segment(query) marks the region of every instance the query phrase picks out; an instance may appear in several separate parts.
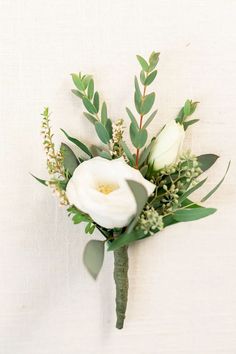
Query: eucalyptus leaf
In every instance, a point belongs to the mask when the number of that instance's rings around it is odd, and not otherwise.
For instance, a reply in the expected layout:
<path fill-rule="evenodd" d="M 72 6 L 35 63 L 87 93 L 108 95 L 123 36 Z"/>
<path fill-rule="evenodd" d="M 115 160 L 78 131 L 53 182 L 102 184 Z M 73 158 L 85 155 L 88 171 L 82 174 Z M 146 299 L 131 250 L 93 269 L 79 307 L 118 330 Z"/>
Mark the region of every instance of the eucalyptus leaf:
<path fill-rule="evenodd" d="M 83 261 L 85 266 L 93 278 L 96 279 L 100 271 L 103 264 L 104 258 L 104 243 L 103 241 L 95 240 L 90 240 L 85 247 L 83 255 Z"/>
<path fill-rule="evenodd" d="M 69 171 L 69 172 L 72 176 L 75 169 L 76 169 L 79 164 L 79 162 L 76 156 L 69 146 L 68 146 L 64 143 L 62 143 L 60 149 L 61 153 L 63 157 L 63 163 L 65 170 Z"/>
<path fill-rule="evenodd" d="M 133 230 L 137 223 L 139 217 L 148 199 L 148 194 L 146 188 L 141 184 L 135 181 L 131 180 L 127 180 L 127 182 L 134 196 L 136 202 L 137 208 L 136 215 L 133 220 L 130 224 L 127 229 L 127 233 L 129 233 Z"/>
<path fill-rule="evenodd" d="M 101 112 L 101 122 L 105 127 L 108 118 L 107 113 L 107 107 L 105 102 L 103 102 Z"/>
<path fill-rule="evenodd" d="M 143 177 L 145 177 L 148 170 L 148 165 L 145 165 L 140 168 L 140 173 L 141 173 Z"/>
<path fill-rule="evenodd" d="M 149 74 L 145 80 L 144 85 L 148 86 L 149 85 L 153 82 L 156 77 L 157 73 L 157 70 L 155 70 L 150 74 Z"/>
<path fill-rule="evenodd" d="M 203 198 L 202 197 L 201 202 L 204 202 L 205 201 L 213 195 L 223 182 L 227 174 L 230 167 L 231 161 L 229 161 L 226 171 L 223 177 L 217 185 Z"/>
<path fill-rule="evenodd" d="M 185 130 L 187 130 L 188 127 L 198 122 L 200 120 L 198 119 L 192 119 L 194 120 L 186 121 L 183 123 L 184 129 Z"/>
<path fill-rule="evenodd" d="M 149 65 L 143 57 L 139 55 L 137 55 L 137 58 L 142 68 L 145 72 L 148 72 L 149 70 Z"/>
<path fill-rule="evenodd" d="M 70 141 L 76 145 L 78 147 L 90 157 L 92 157 L 92 154 L 88 147 L 77 139 L 72 137 L 68 134 L 64 131 L 66 130 L 61 129 L 61 130 L 65 135 L 68 139 Z"/>
<path fill-rule="evenodd" d="M 72 79 L 75 85 L 80 91 L 84 91 L 84 85 L 81 78 L 76 74 L 74 73 L 71 74 L 72 78 Z"/>
<path fill-rule="evenodd" d="M 138 81 L 136 75 L 135 77 L 135 81 L 134 79 L 135 85 L 135 91 L 140 101 L 141 101 L 142 95 L 140 90 Z"/>
<path fill-rule="evenodd" d="M 124 233 L 117 238 L 111 242 L 110 242 L 108 247 L 108 251 L 113 251 L 123 246 L 125 246 L 129 244 L 134 241 L 136 241 L 143 238 L 144 236 L 144 232 L 141 230 L 134 230 L 129 233 Z"/>
<path fill-rule="evenodd" d="M 151 93 L 145 96 L 142 103 L 141 108 L 141 113 L 144 115 L 148 113 L 151 109 L 154 103 L 155 99 L 155 93 L 153 93 L 155 92 Z"/>
<path fill-rule="evenodd" d="M 147 130 L 145 129 L 138 129 L 132 122 L 130 125 L 130 137 L 133 145 L 138 149 L 142 148 L 145 144 L 147 140 Z"/>
<path fill-rule="evenodd" d="M 109 142 L 110 138 L 109 134 L 107 130 L 100 122 L 96 122 L 95 124 L 95 128 L 98 136 L 101 141 L 105 144 L 107 144 Z"/>
<path fill-rule="evenodd" d="M 112 132 L 113 134 L 112 126 L 112 122 L 110 118 L 107 118 L 107 120 L 105 126 L 107 131 L 109 135 L 109 138 L 112 139 Z"/>
<path fill-rule="evenodd" d="M 82 99 L 84 96 L 85 95 L 78 90 L 73 89 L 71 90 L 73 94 L 74 94 Z"/>
<path fill-rule="evenodd" d="M 204 172 L 210 168 L 216 161 L 219 157 L 218 155 L 212 154 L 204 154 L 197 157 L 197 160 L 199 164 L 199 166 L 203 172 Z"/>
<path fill-rule="evenodd" d="M 145 122 L 143 126 L 143 127 L 145 130 L 152 121 L 155 117 L 157 113 L 157 110 L 155 110 L 149 117 Z"/>
<path fill-rule="evenodd" d="M 191 113 L 191 104 L 190 100 L 188 100 L 185 102 L 184 109 L 184 116 L 186 117 L 190 115 Z"/>
<path fill-rule="evenodd" d="M 136 119 L 132 112 L 129 110 L 130 109 L 126 107 L 126 110 L 131 121 L 137 128 L 139 127 Z"/>
<path fill-rule="evenodd" d="M 85 112 L 83 112 L 84 116 L 93 124 L 94 124 L 98 121 L 96 117 L 95 118 L 92 114 Z"/>
<path fill-rule="evenodd" d="M 140 155 L 139 160 L 139 167 L 145 162 L 148 157 L 148 156 L 155 141 L 155 139 L 154 137 L 147 147 L 145 147 Z"/>
<path fill-rule="evenodd" d="M 145 85 L 145 81 L 146 77 L 145 72 L 142 70 L 141 69 L 140 76 L 140 80 L 143 85 Z"/>
<path fill-rule="evenodd" d="M 124 152 L 127 157 L 129 161 L 131 166 L 134 166 L 135 161 L 133 156 L 128 147 L 124 141 L 121 141 L 120 144 L 122 147 L 124 151 Z"/>
<path fill-rule="evenodd" d="M 141 109 L 142 101 L 140 97 L 135 90 L 134 96 L 134 100 L 136 109 L 139 114 L 143 113 L 141 111 Z"/>
<path fill-rule="evenodd" d="M 99 111 L 99 95 L 97 91 L 96 91 L 94 95 L 93 104 L 96 110 L 96 113 L 100 112 Z"/>
<path fill-rule="evenodd" d="M 184 209 L 175 211 L 174 215 L 173 213 L 173 218 L 177 221 L 182 222 L 186 222 L 200 219 L 208 216 L 216 212 L 217 209 L 213 208 L 206 208 L 200 207 L 198 208 Z"/>
<path fill-rule="evenodd" d="M 93 98 L 94 90 L 94 80 L 92 79 L 89 81 L 87 95 L 88 95 L 88 99 L 91 100 Z"/>
<path fill-rule="evenodd" d="M 199 182 L 194 186 L 186 191 L 186 192 L 182 194 L 182 197 L 181 195 L 178 202 L 180 206 L 182 202 L 183 201 L 191 194 L 198 189 L 206 182 L 207 178 L 205 178 L 205 179 Z"/>
<path fill-rule="evenodd" d="M 97 113 L 97 110 L 93 103 L 91 102 L 90 101 L 87 97 L 84 96 L 82 100 L 83 100 L 83 103 L 88 112 L 92 114 Z"/>

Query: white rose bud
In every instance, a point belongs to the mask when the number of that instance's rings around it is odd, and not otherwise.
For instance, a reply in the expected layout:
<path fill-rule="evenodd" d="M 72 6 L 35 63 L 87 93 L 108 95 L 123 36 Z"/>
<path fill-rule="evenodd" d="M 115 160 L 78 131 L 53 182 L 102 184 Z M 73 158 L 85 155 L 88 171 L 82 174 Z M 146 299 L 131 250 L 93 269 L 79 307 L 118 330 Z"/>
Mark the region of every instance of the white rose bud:
<path fill-rule="evenodd" d="M 178 158 L 181 151 L 185 135 L 184 127 L 180 124 L 173 120 L 166 125 L 157 137 L 151 150 L 149 160 L 149 164 L 153 165 L 154 170 L 158 170 L 164 167 L 176 162 Z"/>
<path fill-rule="evenodd" d="M 127 165 L 123 158 L 109 160 L 99 157 L 95 157 L 80 164 L 75 170 L 66 188 L 66 194 L 70 204 L 75 206 L 80 210 L 88 214 L 98 224 L 106 228 L 110 228 L 123 227 L 129 224 L 137 212 L 137 207 L 135 199 L 130 189 L 126 180 L 133 180 L 143 185 L 146 189 L 149 196 L 153 193 L 156 186 L 144 178 L 138 170 Z"/>

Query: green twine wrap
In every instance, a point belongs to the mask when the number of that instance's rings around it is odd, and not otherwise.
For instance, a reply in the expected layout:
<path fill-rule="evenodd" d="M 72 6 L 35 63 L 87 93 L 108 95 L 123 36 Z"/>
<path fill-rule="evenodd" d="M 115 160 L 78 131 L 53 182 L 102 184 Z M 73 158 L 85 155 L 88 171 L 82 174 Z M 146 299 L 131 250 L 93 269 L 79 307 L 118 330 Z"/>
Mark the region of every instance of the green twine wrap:
<path fill-rule="evenodd" d="M 114 278 L 116 286 L 116 313 L 117 315 L 116 328 L 121 329 L 123 328 L 126 310 L 128 297 L 128 246 L 124 246 L 114 250 Z"/>

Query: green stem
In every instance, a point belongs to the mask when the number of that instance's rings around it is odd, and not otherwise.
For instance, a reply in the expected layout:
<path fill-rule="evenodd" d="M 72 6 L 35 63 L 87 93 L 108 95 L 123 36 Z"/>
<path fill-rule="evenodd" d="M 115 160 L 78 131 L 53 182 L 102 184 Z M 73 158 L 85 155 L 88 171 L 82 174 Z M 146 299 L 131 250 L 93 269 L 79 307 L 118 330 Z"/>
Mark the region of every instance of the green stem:
<path fill-rule="evenodd" d="M 116 286 L 116 312 L 117 316 L 116 327 L 118 329 L 122 329 L 124 324 L 125 314 L 127 305 L 128 295 L 128 246 L 124 246 L 114 250 L 114 278 Z"/>

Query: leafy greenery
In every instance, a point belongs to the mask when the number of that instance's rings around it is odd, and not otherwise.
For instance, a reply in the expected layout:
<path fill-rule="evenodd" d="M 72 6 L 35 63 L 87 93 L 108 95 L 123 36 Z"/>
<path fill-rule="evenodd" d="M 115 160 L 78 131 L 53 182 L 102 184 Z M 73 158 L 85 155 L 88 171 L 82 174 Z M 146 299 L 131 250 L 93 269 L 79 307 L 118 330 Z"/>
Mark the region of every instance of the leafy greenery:
<path fill-rule="evenodd" d="M 63 163 L 65 170 L 69 172 L 72 177 L 74 171 L 79 164 L 79 162 L 73 151 L 71 150 L 69 146 L 62 142 L 60 150 L 63 157 Z"/>
<path fill-rule="evenodd" d="M 85 266 L 93 278 L 96 279 L 100 271 L 103 264 L 104 256 L 104 243 L 103 241 L 95 240 L 90 240 L 87 244 L 84 250 L 83 257 L 83 261 Z"/>
<path fill-rule="evenodd" d="M 72 220 L 74 224 L 79 224 L 82 222 L 88 223 L 87 224 L 85 228 L 85 233 L 90 234 L 92 234 L 94 231 L 96 226 L 95 224 L 89 215 L 86 214 L 77 209 L 76 207 L 72 205 L 67 209 L 68 213 L 68 217 L 72 215 Z"/>
<path fill-rule="evenodd" d="M 76 145 L 78 147 L 90 157 L 92 157 L 92 154 L 88 147 L 77 139 L 70 136 L 62 129 L 61 130 L 65 135 L 68 139 L 70 141 Z"/>

